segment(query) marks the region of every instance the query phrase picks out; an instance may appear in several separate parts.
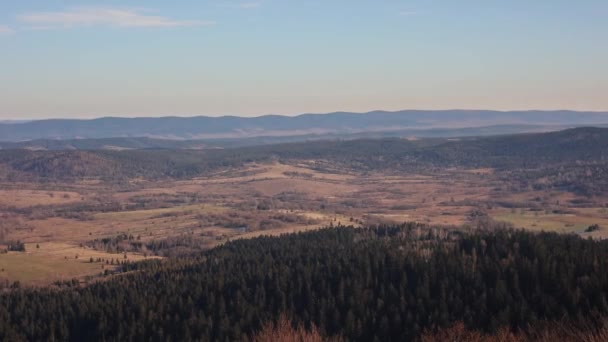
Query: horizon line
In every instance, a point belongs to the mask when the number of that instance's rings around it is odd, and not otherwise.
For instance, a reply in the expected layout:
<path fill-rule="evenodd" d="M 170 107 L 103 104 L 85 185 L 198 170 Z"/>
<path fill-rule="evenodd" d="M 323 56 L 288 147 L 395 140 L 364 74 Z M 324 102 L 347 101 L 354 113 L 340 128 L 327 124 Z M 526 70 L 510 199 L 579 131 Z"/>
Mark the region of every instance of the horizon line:
<path fill-rule="evenodd" d="M 353 114 L 363 115 L 375 113 L 385 113 L 394 114 L 406 112 L 484 112 L 507 113 L 517 113 L 564 112 L 594 114 L 608 114 L 608 110 L 583 110 L 561 109 L 523 109 L 509 110 L 487 109 L 464 109 L 452 108 L 450 109 L 412 109 L 386 110 L 380 109 L 368 111 L 341 111 L 319 112 L 311 112 L 291 114 L 266 114 L 247 116 L 232 114 L 217 115 L 217 116 L 206 114 L 171 114 L 156 116 L 133 116 L 107 115 L 91 117 L 60 117 L 30 118 L 0 119 L 0 124 L 15 123 L 23 123 L 39 121 L 62 121 L 66 120 L 85 121 L 91 121 L 105 119 L 149 119 L 180 118 L 184 119 L 193 118 L 209 118 L 213 119 L 230 118 L 252 119 L 268 117 L 278 117 L 293 118 L 311 115 Z"/>

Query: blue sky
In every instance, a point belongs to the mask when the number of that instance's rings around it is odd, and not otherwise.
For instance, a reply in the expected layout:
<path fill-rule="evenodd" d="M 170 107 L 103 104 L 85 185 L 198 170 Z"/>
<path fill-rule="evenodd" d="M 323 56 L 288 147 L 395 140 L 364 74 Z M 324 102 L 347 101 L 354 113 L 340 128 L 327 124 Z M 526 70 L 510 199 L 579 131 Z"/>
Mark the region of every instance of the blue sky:
<path fill-rule="evenodd" d="M 64 1 L 19 0 L 0 2 L 0 119 L 117 116 L 296 114 L 310 112 L 467 108 L 508 110 L 515 109 L 551 109 L 608 110 L 608 1 L 602 0 L 522 0 L 366 1 L 312 0 L 304 1 L 270 0 L 234 1 L 230 0 Z"/>

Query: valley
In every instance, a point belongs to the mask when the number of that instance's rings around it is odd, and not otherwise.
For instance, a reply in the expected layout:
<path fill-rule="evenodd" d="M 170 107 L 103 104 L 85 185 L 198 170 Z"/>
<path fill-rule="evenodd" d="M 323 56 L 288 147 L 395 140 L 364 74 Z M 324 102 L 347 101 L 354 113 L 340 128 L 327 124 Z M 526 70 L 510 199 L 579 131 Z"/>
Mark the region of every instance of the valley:
<path fill-rule="evenodd" d="M 558 188 L 539 188 L 533 185 L 524 185 L 506 176 L 519 169 L 469 165 L 441 166 L 442 162 L 432 161 L 411 162 L 401 168 L 383 167 L 382 155 L 362 150 L 361 156 L 333 153 L 314 160 L 315 147 L 305 144 L 266 148 L 217 152 L 223 154 L 214 158 L 214 165 L 197 174 L 177 177 L 156 177 L 156 170 L 143 168 L 142 176 L 121 177 L 114 181 L 102 176 L 79 177 L 68 172 L 81 169 L 78 161 L 92 159 L 79 153 L 76 160 L 65 154 L 43 162 L 69 161 L 61 165 L 69 171 L 61 175 L 43 173 L 44 177 L 36 181 L 31 168 L 22 180 L 0 183 L 1 238 L 5 243 L 17 241 L 25 243 L 25 252 L 10 251 L 0 256 L 0 278 L 7 284 L 18 281 L 28 285 L 43 285 L 73 279 L 86 282 L 108 276 L 120 263 L 192 254 L 236 239 L 304 231 L 339 225 L 370 226 L 415 222 L 437 226 L 475 226 L 482 222 L 495 222 L 507 226 L 535 231 L 552 231 L 602 239 L 608 232 L 607 196 L 582 194 Z M 431 144 L 433 153 L 462 142 L 457 141 Z M 419 153 L 408 144 L 400 150 L 412 154 Z M 101 171 L 110 162 L 100 157 L 95 159 L 102 164 Z M 399 154 L 399 146 L 391 146 L 387 153 Z M 165 151 L 146 151 L 147 155 L 166 155 Z M 188 156 L 193 152 L 177 150 L 174 155 L 182 153 Z M 33 171 L 44 172 L 45 168 L 34 166 Z M 591 225 L 598 225 L 598 230 L 586 231 Z M 231 160 L 226 166 L 221 165 L 225 159 Z M 428 146 L 423 140 L 418 146 Z"/>

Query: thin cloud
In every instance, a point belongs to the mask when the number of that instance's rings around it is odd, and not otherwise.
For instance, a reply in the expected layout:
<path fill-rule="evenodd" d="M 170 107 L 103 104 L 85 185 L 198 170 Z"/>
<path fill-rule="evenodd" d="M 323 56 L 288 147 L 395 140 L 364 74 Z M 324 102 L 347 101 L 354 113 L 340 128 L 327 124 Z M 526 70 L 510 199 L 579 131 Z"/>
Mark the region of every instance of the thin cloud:
<path fill-rule="evenodd" d="M 18 16 L 19 20 L 24 23 L 35 29 L 51 29 L 68 28 L 92 26 L 99 26 L 133 28 L 153 28 L 182 27 L 214 25 L 213 21 L 187 20 L 179 20 L 166 17 L 146 14 L 141 10 L 131 9 L 107 8 L 72 8 L 64 11 L 50 12 L 43 12 L 29 13 Z"/>
<path fill-rule="evenodd" d="M 14 30 L 9 27 L 4 25 L 0 25 L 0 35 L 5 34 L 10 34 L 14 33 Z"/>
<path fill-rule="evenodd" d="M 248 3 L 242 3 L 238 5 L 238 8 L 245 9 L 250 9 L 259 8 L 262 4 L 259 2 L 250 2 Z"/>
<path fill-rule="evenodd" d="M 420 14 L 420 12 L 415 10 L 403 10 L 399 12 L 399 15 L 402 16 L 406 17 L 408 16 L 412 16 Z"/>
<path fill-rule="evenodd" d="M 238 9 L 245 10 L 256 9 L 260 7 L 262 7 L 263 3 L 262 1 L 246 2 L 226 1 L 218 5 L 218 6 L 223 8 Z"/>

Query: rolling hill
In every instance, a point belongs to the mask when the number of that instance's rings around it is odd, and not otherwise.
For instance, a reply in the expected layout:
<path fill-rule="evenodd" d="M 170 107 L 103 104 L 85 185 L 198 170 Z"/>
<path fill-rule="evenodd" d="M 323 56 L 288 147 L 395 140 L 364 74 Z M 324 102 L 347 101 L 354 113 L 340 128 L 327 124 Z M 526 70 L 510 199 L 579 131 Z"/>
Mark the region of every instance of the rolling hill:
<path fill-rule="evenodd" d="M 35 121 L 20 123 L 0 123 L 0 141 L 13 142 L 42 139 L 86 139 L 142 137 L 169 139 L 225 139 L 263 137 L 287 137 L 313 135 L 325 135 L 356 134 L 368 132 L 395 132 L 416 129 L 452 129 L 456 128 L 511 125 L 560 126 L 575 126 L 608 124 L 608 113 L 560 111 L 518 111 L 506 112 L 475 110 L 458 110 L 436 111 L 407 110 L 394 112 L 378 111 L 363 113 L 353 113 L 341 112 L 325 114 L 305 114 L 293 117 L 272 115 L 249 118 L 232 116 L 216 117 L 204 117 L 121 118 L 109 117 L 90 120 L 56 119 Z"/>
<path fill-rule="evenodd" d="M 237 168 L 252 162 L 266 162 L 274 160 L 293 161 L 317 160 L 342 169 L 363 172 L 378 170 L 393 170 L 403 172 L 419 172 L 448 167 L 469 168 L 492 168 L 506 172 L 511 172 L 510 177 L 524 183 L 544 178 L 546 183 L 586 193 L 608 189 L 608 159 L 608 128 L 576 128 L 557 132 L 451 139 L 428 139 L 412 140 L 395 138 L 315 141 L 221 149 L 183 150 L 166 149 L 106 150 L 37 151 L 17 149 L 0 151 L 0 177 L 11 180 L 30 179 L 63 180 L 97 178 L 112 181 L 133 178 L 185 178 L 199 176 L 211 171 L 226 168 Z"/>

